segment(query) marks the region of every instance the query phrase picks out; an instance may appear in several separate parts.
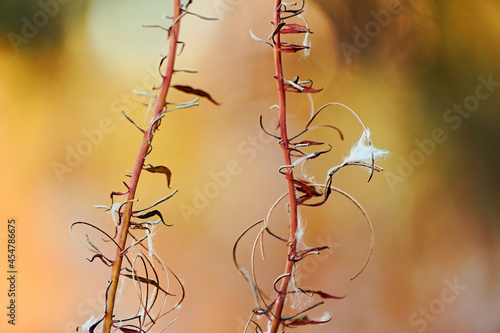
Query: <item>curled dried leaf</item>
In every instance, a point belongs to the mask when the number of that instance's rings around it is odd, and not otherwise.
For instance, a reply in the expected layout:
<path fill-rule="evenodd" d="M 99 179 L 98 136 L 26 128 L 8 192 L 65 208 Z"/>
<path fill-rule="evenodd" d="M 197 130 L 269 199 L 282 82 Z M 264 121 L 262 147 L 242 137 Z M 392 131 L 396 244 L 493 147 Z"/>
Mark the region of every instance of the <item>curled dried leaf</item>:
<path fill-rule="evenodd" d="M 283 42 L 282 42 L 278 49 L 280 52 L 287 53 L 295 53 L 302 50 L 309 49 L 310 47 L 306 45 L 294 44 Z"/>
<path fill-rule="evenodd" d="M 111 267 L 113 262 L 113 261 L 107 258 L 106 258 L 101 254 L 96 254 L 90 259 L 87 258 L 87 260 L 92 263 L 95 258 L 99 258 L 106 266 Z"/>
<path fill-rule="evenodd" d="M 292 145 L 297 146 L 295 147 L 302 146 L 307 146 L 320 145 L 324 144 L 323 142 L 319 142 L 310 140 L 305 140 L 295 143 L 289 143 Z"/>
<path fill-rule="evenodd" d="M 170 293 L 169 293 L 160 286 L 158 282 L 151 279 L 146 278 L 139 276 L 131 274 L 121 274 L 121 275 L 134 280 L 151 285 L 157 288 L 166 294 L 172 296 L 176 296 Z"/>
<path fill-rule="evenodd" d="M 306 26 L 298 24 L 285 24 L 283 28 L 281 28 L 280 33 L 282 34 L 286 34 L 305 33 L 312 33 Z"/>
<path fill-rule="evenodd" d="M 284 79 L 284 84 L 285 90 L 289 92 L 308 93 L 316 93 L 322 91 L 322 89 L 313 89 L 312 87 L 313 83 L 312 80 L 301 80 L 297 76 L 293 81 Z"/>
<path fill-rule="evenodd" d="M 142 333 L 143 331 L 137 328 L 131 328 L 121 327 L 118 329 L 125 333 Z"/>
<path fill-rule="evenodd" d="M 329 249 L 329 247 L 327 246 L 321 246 L 323 247 L 318 247 L 305 249 L 300 251 L 298 251 L 288 260 L 294 261 L 298 261 L 302 259 L 308 255 L 313 254 L 319 254 L 320 251 L 327 249 Z"/>
<path fill-rule="evenodd" d="M 311 291 L 307 291 L 315 294 L 319 296 L 324 299 L 344 299 L 347 295 L 342 296 L 338 296 L 332 295 L 321 291 L 317 291 L 309 290 Z"/>
<path fill-rule="evenodd" d="M 125 192 L 121 192 L 115 191 L 111 192 L 110 197 L 113 204 L 113 197 L 116 196 L 120 196 L 127 195 L 129 193 L 129 189 L 128 185 L 124 182 L 123 183 L 127 189 L 127 191 Z"/>
<path fill-rule="evenodd" d="M 104 317 L 102 318 L 92 325 L 89 329 L 89 333 L 94 333 L 94 331 L 99 324 L 103 321 Z"/>
<path fill-rule="evenodd" d="M 147 166 L 142 169 L 144 170 L 153 173 L 162 173 L 166 175 L 167 181 L 167 185 L 169 189 L 170 187 L 171 175 L 172 175 L 170 170 L 167 167 L 163 166 L 155 166 L 148 164 Z"/>
<path fill-rule="evenodd" d="M 314 197 L 319 197 L 323 195 L 323 193 L 317 188 L 313 186 L 309 186 L 311 185 L 311 183 L 303 180 L 294 179 L 291 181 L 298 185 L 294 188 L 299 192 L 304 193 L 304 195 L 298 198 L 297 199 L 299 204 L 302 204 L 306 201 Z"/>
<path fill-rule="evenodd" d="M 321 91 L 324 89 L 314 89 L 310 87 L 304 86 L 300 86 L 300 88 L 295 87 L 291 85 L 286 85 L 285 83 L 285 90 L 289 92 L 304 93 L 316 93 Z"/>
<path fill-rule="evenodd" d="M 212 103 L 216 105 L 220 105 L 220 103 L 213 99 L 210 94 L 200 89 L 196 89 L 189 86 L 183 85 L 172 85 L 171 87 L 176 89 L 185 93 L 192 94 L 205 98 L 212 102 Z"/>
<path fill-rule="evenodd" d="M 307 315 L 296 319 L 292 319 L 285 322 L 285 326 L 290 327 L 298 326 L 313 325 L 325 324 L 331 320 L 331 318 L 329 318 L 325 320 L 314 320 L 308 319 Z"/>
<path fill-rule="evenodd" d="M 151 211 L 141 215 L 134 215 L 135 218 L 144 219 L 146 219 L 153 216 L 158 216 L 162 223 L 167 226 L 173 226 L 165 223 L 161 213 L 157 210 L 153 210 Z"/>

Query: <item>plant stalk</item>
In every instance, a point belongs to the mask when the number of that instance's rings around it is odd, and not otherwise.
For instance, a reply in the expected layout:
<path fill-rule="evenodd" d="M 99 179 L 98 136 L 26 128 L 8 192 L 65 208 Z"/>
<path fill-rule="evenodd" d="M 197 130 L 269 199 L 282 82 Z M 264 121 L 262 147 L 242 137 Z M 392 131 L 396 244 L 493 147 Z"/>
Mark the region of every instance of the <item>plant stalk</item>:
<path fill-rule="evenodd" d="M 291 277 L 294 265 L 294 261 L 288 259 L 295 255 L 297 243 L 296 234 L 298 223 L 298 209 L 294 181 L 293 168 L 286 168 L 286 172 L 285 176 L 288 184 L 289 210 L 289 236 L 287 244 L 288 249 L 287 260 L 285 267 L 284 274 L 276 301 L 273 310 L 274 314 L 269 333 L 276 333 L 282 321 L 282 314 Z M 287 131 L 286 112 L 286 93 L 283 81 L 283 74 L 282 57 L 280 49 L 281 43 L 280 32 L 275 35 L 274 55 L 275 71 L 276 75 L 278 98 L 281 145 L 284 157 L 285 165 L 292 165 L 289 145 L 289 140 Z M 275 32 L 281 20 L 280 16 L 281 0 L 276 0 L 273 25 Z"/>
<path fill-rule="evenodd" d="M 133 202 L 138 184 L 139 178 L 144 165 L 144 161 L 150 148 L 154 134 L 159 125 L 157 119 L 165 107 L 166 99 L 174 71 L 174 65 L 176 56 L 180 24 L 181 7 L 180 0 L 174 0 L 173 5 L 174 6 L 173 23 L 168 33 L 169 41 L 169 51 L 167 61 L 167 65 L 161 88 L 157 98 L 155 108 L 148 128 L 144 132 L 143 140 L 134 166 L 128 187 L 129 189 L 119 231 L 118 245 L 112 267 L 112 271 L 110 283 L 108 288 L 103 328 L 103 333 L 110 333 L 113 322 L 113 313 L 124 253 L 122 253 L 126 246 L 130 223 L 133 212 Z"/>

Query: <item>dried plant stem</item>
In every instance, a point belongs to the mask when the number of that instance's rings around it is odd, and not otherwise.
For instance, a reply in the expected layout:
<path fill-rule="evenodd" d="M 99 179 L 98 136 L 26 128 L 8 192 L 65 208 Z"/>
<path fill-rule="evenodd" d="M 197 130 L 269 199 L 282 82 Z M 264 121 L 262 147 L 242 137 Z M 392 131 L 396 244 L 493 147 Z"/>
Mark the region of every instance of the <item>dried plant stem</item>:
<path fill-rule="evenodd" d="M 143 140 L 134 166 L 128 188 L 129 189 L 126 200 L 127 203 L 124 210 L 119 231 L 118 245 L 112 267 L 111 281 L 108 289 L 106 303 L 106 310 L 104 320 L 103 333 L 110 333 L 113 321 L 113 314 L 116 296 L 124 254 L 123 251 L 126 247 L 127 238 L 129 231 L 130 221 L 132 214 L 133 203 L 141 172 L 143 169 L 145 159 L 150 149 L 152 140 L 155 132 L 159 125 L 159 118 L 166 104 L 166 99 L 174 70 L 174 65 L 177 49 L 180 24 L 181 7 L 180 0 L 174 0 L 174 5 L 173 24 L 168 33 L 169 39 L 169 50 L 166 70 L 150 123 L 148 127 L 144 132 Z"/>
<path fill-rule="evenodd" d="M 287 259 L 294 257 L 297 245 L 296 233 L 298 225 L 298 208 L 297 199 L 295 191 L 293 168 L 287 168 L 285 175 L 288 185 L 289 209 L 289 215 L 290 221 L 289 223 L 288 254 L 283 277 L 273 312 L 274 316 L 270 328 L 270 333 L 276 333 L 282 321 L 282 314 L 286 298 L 288 287 L 292 276 L 292 272 L 295 262 Z M 281 139 L 280 142 L 284 157 L 285 165 L 292 165 L 287 129 L 286 114 L 286 93 L 283 80 L 284 80 L 282 61 L 282 56 L 280 48 L 281 42 L 280 34 L 278 32 L 274 37 L 276 42 L 273 50 L 274 54 L 275 70 L 277 85 L 279 114 L 280 134 Z M 274 31 L 278 31 L 278 26 L 281 22 L 280 11 L 282 0 L 276 0 L 273 25 Z"/>
<path fill-rule="evenodd" d="M 284 175 L 287 183 L 287 191 L 273 205 L 266 218 L 252 225 L 238 238 L 233 248 L 233 260 L 238 270 L 251 285 L 257 304 L 244 330 L 245 333 L 250 323 L 255 324 L 255 332 L 265 332 L 255 319 L 256 316 L 268 321 L 266 333 L 283 333 L 286 328 L 328 323 L 332 318 L 327 314 L 317 319 L 311 319 L 304 313 L 324 303 L 319 302 L 293 312 L 294 304 L 287 304 L 288 295 L 304 294 L 310 297 L 317 296 L 323 299 L 342 299 L 346 296 L 339 296 L 319 290 L 299 287 L 296 272 L 296 265 L 307 256 L 319 254 L 329 246 L 304 247 L 300 241 L 302 234 L 298 212 L 299 205 L 315 207 L 322 206 L 328 199 L 332 192 L 338 192 L 351 200 L 367 219 L 370 232 L 370 250 L 366 261 L 358 275 L 363 271 L 371 255 L 373 246 L 373 229 L 366 213 L 356 200 L 346 193 L 331 186 L 334 173 L 346 166 L 358 166 L 370 169 L 370 179 L 374 172 L 383 170 L 375 164 L 375 160 L 388 154 L 388 152 L 373 147 L 370 138 L 370 132 L 351 109 L 339 103 L 328 103 L 316 111 L 312 108 L 310 118 L 303 131 L 290 138 L 287 131 L 287 92 L 308 94 L 317 93 L 323 90 L 314 88 L 312 80 L 301 80 L 296 75 L 292 81 L 285 78 L 282 60 L 282 53 L 296 53 L 302 51 L 307 55 L 310 48 L 308 37 L 311 32 L 305 19 L 302 15 L 306 1 L 286 3 L 281 0 L 275 0 L 273 19 L 273 31 L 269 38 L 270 42 L 263 40 L 250 31 L 250 35 L 254 40 L 264 43 L 273 48 L 279 112 L 279 135 L 267 131 L 262 124 L 262 115 L 260 119 L 261 129 L 267 134 L 279 140 L 285 162 L 278 170 Z M 333 148 L 331 144 L 307 139 L 296 139 L 310 130 L 318 128 L 329 128 L 338 132 L 340 139 L 344 139 L 343 133 L 336 127 L 329 124 L 310 125 L 320 112 L 330 105 L 342 106 L 351 112 L 363 127 L 363 135 L 339 165 L 334 166 L 329 170 L 324 184 L 316 184 L 309 180 L 295 178 L 294 167 L 329 152 Z M 266 232 L 286 245 L 287 255 L 285 259 L 284 272 L 275 279 L 273 286 L 276 295 L 271 304 L 267 304 L 268 297 L 262 294 L 255 273 L 255 254 L 259 239 L 261 243 L 262 258 L 264 259 L 264 236 Z M 262 222 L 264 223 L 254 242 L 251 258 L 251 275 L 236 261 L 236 248 L 241 238 L 251 229 Z M 288 197 L 287 209 L 288 237 L 279 236 L 270 230 L 268 224 L 271 213 L 279 202 Z M 288 42 L 282 35 L 297 35 L 302 33 L 305 39 L 300 43 Z M 295 23 L 296 19 L 302 20 L 304 24 Z M 310 154 L 310 148 L 303 149 L 316 146 Z M 305 179 L 312 179 L 305 174 Z"/>

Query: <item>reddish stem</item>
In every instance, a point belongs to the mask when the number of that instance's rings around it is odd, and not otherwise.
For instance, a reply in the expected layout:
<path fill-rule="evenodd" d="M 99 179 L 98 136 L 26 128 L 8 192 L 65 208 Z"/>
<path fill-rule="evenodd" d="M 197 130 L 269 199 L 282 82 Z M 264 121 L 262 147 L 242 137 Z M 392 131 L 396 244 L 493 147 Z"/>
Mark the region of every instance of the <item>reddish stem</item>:
<path fill-rule="evenodd" d="M 274 315 L 269 333 L 276 333 L 282 321 L 282 314 L 291 277 L 294 265 L 294 261 L 288 260 L 288 258 L 292 258 L 295 254 L 297 244 L 296 233 L 298 225 L 297 200 L 293 181 L 294 177 L 292 168 L 287 168 L 285 176 L 287 181 L 288 186 L 290 218 L 289 225 L 289 232 L 287 261 L 285 267 L 284 274 L 276 301 L 273 310 Z M 281 50 L 281 43 L 280 32 L 275 35 L 274 55 L 275 69 L 277 85 L 280 126 L 281 146 L 283 153 L 285 165 L 292 165 L 289 145 L 289 140 L 287 132 L 286 111 L 286 93 L 283 81 L 283 72 Z M 281 20 L 280 14 L 281 0 L 276 0 L 273 25 L 274 31 L 276 31 Z"/>
<path fill-rule="evenodd" d="M 173 24 L 169 31 L 169 54 L 167 60 L 167 66 L 165 74 L 159 94 L 157 98 L 155 108 L 149 126 L 144 132 L 142 143 L 134 166 L 129 184 L 129 190 L 126 200 L 127 200 L 121 221 L 119 233 L 118 246 L 112 268 L 111 281 L 107 293 L 106 310 L 104 320 L 103 333 L 110 333 L 112 326 L 116 295 L 124 253 L 122 252 L 126 245 L 132 213 L 133 203 L 141 172 L 155 132 L 159 125 L 156 121 L 160 114 L 163 110 L 166 103 L 166 98 L 174 71 L 174 66 L 177 50 L 178 39 L 180 24 L 181 7 L 180 0 L 174 0 L 174 5 Z"/>

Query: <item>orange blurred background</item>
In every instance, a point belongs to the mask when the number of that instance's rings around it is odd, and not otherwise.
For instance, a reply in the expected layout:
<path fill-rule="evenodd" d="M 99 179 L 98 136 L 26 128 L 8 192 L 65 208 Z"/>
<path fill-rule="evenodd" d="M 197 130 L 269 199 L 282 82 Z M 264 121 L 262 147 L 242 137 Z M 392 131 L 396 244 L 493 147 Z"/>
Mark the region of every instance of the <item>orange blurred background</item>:
<path fill-rule="evenodd" d="M 362 275 L 350 282 L 367 255 L 369 236 L 363 217 L 344 197 L 334 195 L 322 208 L 301 210 L 306 224 L 305 244 L 312 246 L 330 245 L 334 251 L 302 268 L 304 283 L 333 294 L 348 295 L 343 301 L 328 301 L 313 314 L 332 313 L 331 323 L 295 330 L 299 332 L 455 332 L 500 332 L 500 279 L 499 171 L 500 77 L 500 5 L 495 1 L 342 1 L 320 0 L 307 2 L 305 17 L 312 31 L 310 56 L 285 55 L 285 77 L 311 78 L 323 92 L 313 95 L 315 108 L 332 101 L 351 106 L 371 131 L 375 146 L 392 152 L 380 165 L 385 169 L 367 184 L 367 172 L 347 168 L 334 178 L 334 185 L 356 197 L 370 215 L 375 231 L 375 255 Z M 162 54 L 167 53 L 164 30 L 140 28 L 142 24 L 167 24 L 161 15 L 170 13 L 171 1 L 134 1 L 4 0 L 0 6 L 0 143 L 2 152 L 0 198 L 1 239 L 0 326 L 2 332 L 71 332 L 91 316 L 103 313 L 103 294 L 110 271 L 103 265 L 85 260 L 92 255 L 69 236 L 69 225 L 75 221 L 88 221 L 112 231 L 112 217 L 93 205 L 108 205 L 110 191 L 122 191 L 126 170 L 132 169 L 142 136 L 120 113 L 124 109 L 140 126 L 148 123 L 149 112 L 132 90 L 146 91 L 159 81 L 157 66 Z M 176 67 L 199 69 L 197 74 L 177 73 L 173 82 L 203 89 L 223 104 L 218 107 L 203 99 L 199 107 L 168 113 L 155 139 L 149 162 L 168 166 L 173 172 L 171 188 L 180 192 L 159 207 L 169 226 L 157 230 L 154 249 L 184 282 L 187 294 L 182 307 L 169 315 L 168 321 L 178 318 L 168 332 L 241 332 L 254 306 L 251 291 L 232 264 L 231 252 L 234 241 L 249 225 L 265 216 L 273 203 L 287 188 L 277 169 L 284 162 L 278 145 L 260 132 L 258 121 L 261 114 L 268 129 L 275 124 L 275 113 L 268 108 L 277 102 L 271 48 L 250 38 L 249 29 L 263 39 L 270 35 L 273 1 L 207 0 L 194 2 L 190 10 L 220 19 L 206 22 L 191 15 L 182 20 L 181 38 L 186 44 Z M 342 143 L 333 131 L 319 130 L 309 137 L 333 144 L 333 152 L 311 161 L 306 171 L 321 181 L 330 167 L 338 164 L 361 135 L 361 127 L 347 111 L 331 107 L 316 120 L 339 127 L 346 137 Z M 7 289 L 7 220 L 14 218 L 17 224 L 17 325 L 7 325 Z M 170 193 L 163 176 L 144 174 L 137 196 L 148 204 Z M 308 120 L 310 106 L 306 95 L 289 96 L 290 132 L 299 132 Z M 283 262 L 279 247 L 269 245 L 267 262 L 258 265 L 264 282 L 281 275 Z M 239 254 L 243 263 L 250 254 L 251 241 L 242 243 Z M 168 100 L 181 103 L 192 97 L 173 91 Z M 272 222 L 284 233 L 284 213 Z"/>

